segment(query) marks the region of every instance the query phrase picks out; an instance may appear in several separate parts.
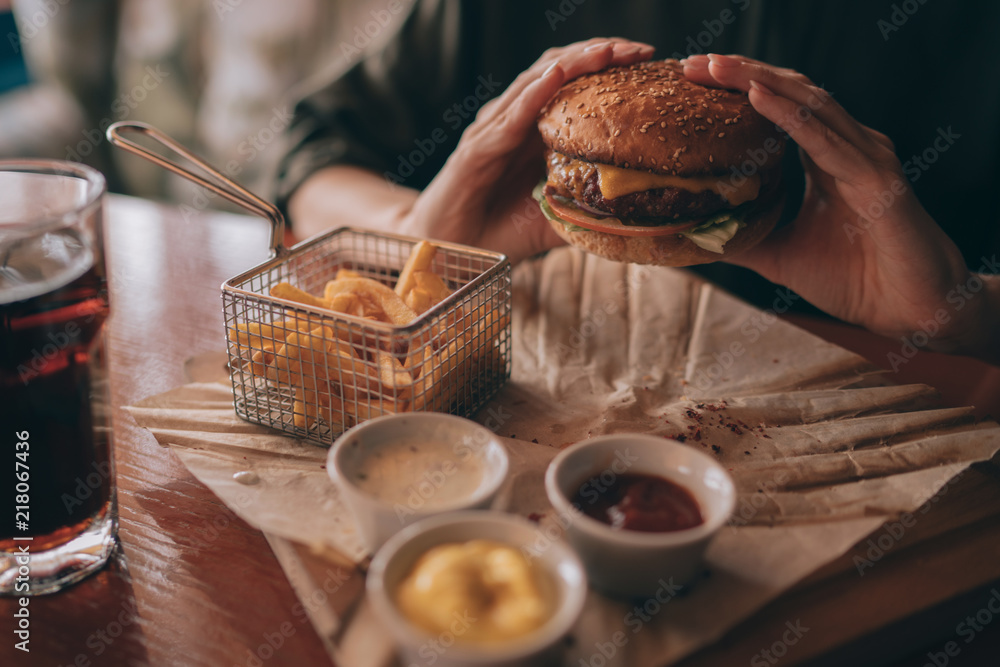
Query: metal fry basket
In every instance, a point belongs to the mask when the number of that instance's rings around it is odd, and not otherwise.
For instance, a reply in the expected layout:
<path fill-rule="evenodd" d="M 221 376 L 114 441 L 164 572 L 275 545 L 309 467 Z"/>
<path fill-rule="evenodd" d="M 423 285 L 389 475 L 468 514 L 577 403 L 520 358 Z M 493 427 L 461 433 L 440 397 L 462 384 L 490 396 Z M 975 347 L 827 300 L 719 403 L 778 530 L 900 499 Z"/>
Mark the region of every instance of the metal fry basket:
<path fill-rule="evenodd" d="M 351 228 L 336 229 L 286 249 L 282 243 L 284 220 L 277 208 L 234 183 L 163 134 L 143 123 L 117 123 L 108 129 L 109 141 L 205 187 L 271 221 L 271 258 L 222 284 L 223 310 L 235 409 L 239 417 L 323 445 L 330 445 L 345 429 L 370 418 L 403 411 L 437 411 L 472 417 L 502 386 L 511 374 L 510 263 L 503 254 L 438 241 L 431 269 L 451 291 L 450 295 L 406 325 L 395 325 L 272 296 L 271 289 L 284 282 L 318 296 L 341 270 L 349 270 L 392 288 L 418 239 Z M 124 129 L 146 135 L 188 159 L 211 178 L 198 176 L 121 135 Z"/>

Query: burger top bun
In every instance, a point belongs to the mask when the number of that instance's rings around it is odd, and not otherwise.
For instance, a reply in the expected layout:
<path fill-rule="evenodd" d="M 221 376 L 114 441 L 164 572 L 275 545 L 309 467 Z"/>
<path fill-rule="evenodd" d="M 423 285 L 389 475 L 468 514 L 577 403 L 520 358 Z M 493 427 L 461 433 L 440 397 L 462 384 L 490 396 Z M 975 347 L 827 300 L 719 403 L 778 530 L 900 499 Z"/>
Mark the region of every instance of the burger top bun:
<path fill-rule="evenodd" d="M 785 142 L 773 124 L 753 109 L 745 93 L 703 86 L 684 77 L 678 60 L 662 60 L 611 68 L 582 76 L 565 84 L 540 113 L 538 124 L 544 142 L 553 150 L 586 161 L 684 177 L 726 173 L 753 157 L 757 169 L 775 166 L 780 162 Z"/>

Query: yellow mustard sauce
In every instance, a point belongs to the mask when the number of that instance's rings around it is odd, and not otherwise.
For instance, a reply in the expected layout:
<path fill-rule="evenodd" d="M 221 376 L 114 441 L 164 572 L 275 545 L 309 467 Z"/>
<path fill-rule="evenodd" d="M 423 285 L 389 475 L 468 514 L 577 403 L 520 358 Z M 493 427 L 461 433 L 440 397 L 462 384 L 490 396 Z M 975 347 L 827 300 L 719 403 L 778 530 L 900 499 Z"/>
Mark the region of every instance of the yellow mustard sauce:
<path fill-rule="evenodd" d="M 450 632 L 458 642 L 487 644 L 507 641 L 522 637 L 541 627 L 553 614 L 552 580 L 515 548 L 490 540 L 473 540 L 468 542 L 439 545 L 421 556 L 396 591 L 396 605 L 410 621 L 433 635 Z"/>

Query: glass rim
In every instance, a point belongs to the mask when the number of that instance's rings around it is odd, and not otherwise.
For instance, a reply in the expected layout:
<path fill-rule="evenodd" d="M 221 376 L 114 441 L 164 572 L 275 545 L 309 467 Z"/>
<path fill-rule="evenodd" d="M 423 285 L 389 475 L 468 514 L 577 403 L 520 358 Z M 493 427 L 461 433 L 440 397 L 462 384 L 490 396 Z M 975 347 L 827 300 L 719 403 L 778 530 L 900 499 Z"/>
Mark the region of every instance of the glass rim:
<path fill-rule="evenodd" d="M 80 179 L 87 183 L 83 201 L 64 212 L 40 217 L 28 223 L 19 223 L 15 225 L 6 225 L 0 222 L 0 230 L 36 231 L 65 222 L 67 218 L 86 213 L 99 204 L 103 196 L 107 191 L 107 184 L 105 176 L 95 168 L 79 163 L 55 159 L 31 158 L 19 158 L 17 159 L 0 159 L 0 174 L 6 172 L 61 176 Z"/>

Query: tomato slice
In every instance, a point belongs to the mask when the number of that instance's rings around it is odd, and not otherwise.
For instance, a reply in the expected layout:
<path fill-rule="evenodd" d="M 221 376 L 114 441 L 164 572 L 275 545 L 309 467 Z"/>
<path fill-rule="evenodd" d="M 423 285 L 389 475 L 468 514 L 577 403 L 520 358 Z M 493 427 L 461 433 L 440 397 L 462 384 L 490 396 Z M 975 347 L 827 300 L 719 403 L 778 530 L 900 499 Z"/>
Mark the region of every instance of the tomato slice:
<path fill-rule="evenodd" d="M 625 236 L 635 236 L 650 237 L 674 234 L 690 230 L 705 220 L 691 220 L 678 223 L 652 227 L 625 225 L 616 218 L 599 218 L 591 216 L 575 207 L 561 203 L 546 193 L 545 198 L 552 212 L 567 222 L 590 230 Z"/>

